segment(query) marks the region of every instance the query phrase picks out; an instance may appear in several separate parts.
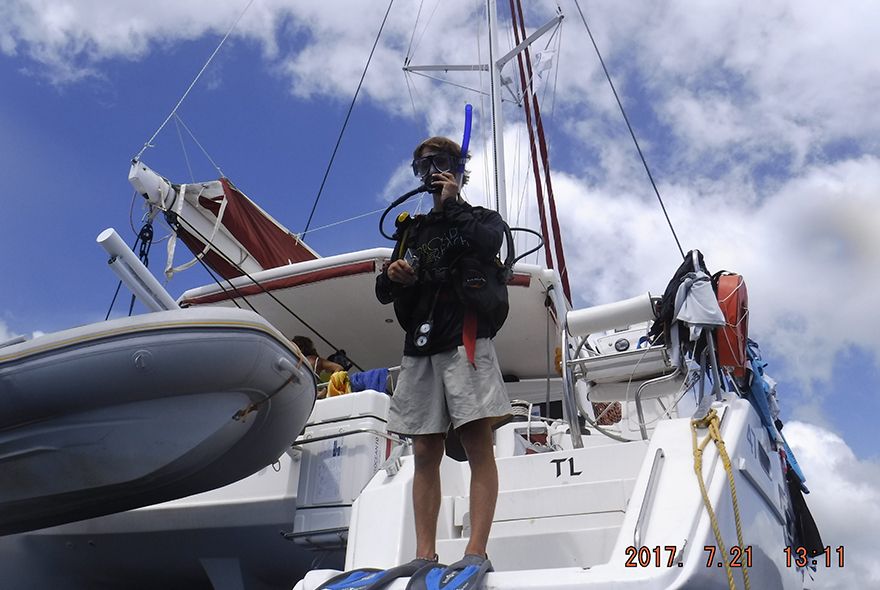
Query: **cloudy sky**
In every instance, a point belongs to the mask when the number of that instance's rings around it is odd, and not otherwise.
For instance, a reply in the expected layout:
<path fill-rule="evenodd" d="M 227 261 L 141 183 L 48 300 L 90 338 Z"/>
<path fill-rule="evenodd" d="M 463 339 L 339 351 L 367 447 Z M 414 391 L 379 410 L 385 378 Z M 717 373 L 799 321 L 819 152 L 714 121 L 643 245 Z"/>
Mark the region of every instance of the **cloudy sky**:
<path fill-rule="evenodd" d="M 684 248 L 701 248 L 711 270 L 730 269 L 744 274 L 749 288 L 751 335 L 759 342 L 779 387 L 789 439 L 797 450 L 814 493 L 809 496 L 827 545 L 847 547 L 844 570 L 818 573 L 817 588 L 848 588 L 858 582 L 880 582 L 880 566 L 867 532 L 880 526 L 880 454 L 873 436 L 880 376 L 880 320 L 874 302 L 880 287 L 880 113 L 880 63 L 874 42 L 880 3 L 865 1 L 766 0 L 762 2 L 582 2 Z M 116 284 L 93 238 L 112 225 L 131 242 L 132 190 L 126 180 L 129 160 L 153 134 L 249 1 L 5 0 L 0 4 L 0 164 L 2 175 L 0 337 L 51 331 L 104 318 Z M 348 107 L 387 7 L 387 2 L 255 0 L 181 108 L 179 116 L 208 154 L 239 187 L 295 232 L 303 231 Z M 542 98 L 562 230 L 577 306 L 601 303 L 647 291 L 661 293 L 680 258 L 573 2 L 563 1 L 563 26 L 536 45 L 548 67 L 533 81 Z M 415 184 L 406 167 L 411 147 L 429 133 L 460 137 L 465 101 L 476 109 L 468 199 L 479 204 L 487 201 L 485 98 L 475 90 L 488 88 L 485 75 L 446 75 L 458 87 L 402 74 L 401 63 L 475 63 L 487 58 L 482 3 L 478 1 L 396 1 L 392 9 L 306 240 L 323 255 L 379 245 L 375 213 L 341 226 L 334 223 L 373 212 Z M 218 173 L 182 125 L 171 121 L 143 156 L 146 163 L 178 182 L 216 178 Z M 509 217 L 520 224 L 537 225 L 515 84 L 505 106 Z M 557 11 L 554 2 L 529 2 L 528 24 L 533 30 Z M 169 284 L 172 295 L 209 280 L 196 269 Z M 506 2 L 501 2 L 502 52 L 511 46 Z M 164 265 L 163 243 L 155 246 L 152 267 Z M 133 224 L 139 224 L 140 203 L 134 199 Z M 503 74 L 516 81 L 514 61 Z"/>

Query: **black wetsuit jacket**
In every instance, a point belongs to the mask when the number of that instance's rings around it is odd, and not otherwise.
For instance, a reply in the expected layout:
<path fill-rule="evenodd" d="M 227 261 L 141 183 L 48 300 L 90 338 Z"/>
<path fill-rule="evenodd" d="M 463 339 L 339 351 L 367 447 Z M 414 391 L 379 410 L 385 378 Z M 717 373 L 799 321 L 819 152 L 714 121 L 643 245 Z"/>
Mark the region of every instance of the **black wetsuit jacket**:
<path fill-rule="evenodd" d="M 408 248 L 417 258 L 417 283 L 408 287 L 391 281 L 385 271 L 377 277 L 376 294 L 379 301 L 384 304 L 394 302 L 395 314 L 405 331 L 404 356 L 424 356 L 451 350 L 462 344 L 462 329 L 465 307 L 456 291 L 453 281 L 461 279 L 455 265 L 464 257 L 469 257 L 489 266 L 495 259 L 501 246 L 505 231 L 505 223 L 497 212 L 449 199 L 441 210 L 418 216 L 413 219 L 402 246 L 400 242 L 395 250 L 395 258 L 402 258 Z M 431 317 L 433 324 L 429 344 L 419 350 L 414 343 L 414 332 L 418 326 L 430 317 L 432 304 L 434 309 Z M 477 337 L 493 337 L 495 333 L 490 321 L 478 314 Z"/>

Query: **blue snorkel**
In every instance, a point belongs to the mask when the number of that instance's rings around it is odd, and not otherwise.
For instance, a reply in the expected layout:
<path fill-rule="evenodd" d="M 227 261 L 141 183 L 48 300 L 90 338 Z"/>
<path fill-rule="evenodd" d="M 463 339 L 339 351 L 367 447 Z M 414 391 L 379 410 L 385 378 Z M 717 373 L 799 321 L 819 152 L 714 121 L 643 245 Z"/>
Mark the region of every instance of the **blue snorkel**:
<path fill-rule="evenodd" d="M 473 109 L 471 103 L 466 103 L 465 108 L 465 120 L 463 137 L 461 147 L 461 155 L 458 173 L 463 174 L 465 170 L 465 166 L 468 156 L 468 151 L 472 125 L 472 113 Z"/>

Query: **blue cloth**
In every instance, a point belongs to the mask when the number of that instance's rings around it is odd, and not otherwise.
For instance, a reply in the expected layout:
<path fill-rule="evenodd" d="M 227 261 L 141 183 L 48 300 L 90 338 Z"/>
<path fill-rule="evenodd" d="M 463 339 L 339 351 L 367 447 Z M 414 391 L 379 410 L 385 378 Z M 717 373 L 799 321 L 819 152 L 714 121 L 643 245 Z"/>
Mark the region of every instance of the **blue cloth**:
<path fill-rule="evenodd" d="M 798 477 L 801 483 L 801 487 L 804 492 L 809 492 L 805 484 L 806 479 L 790 447 L 782 434 L 777 429 L 772 416 L 768 401 L 770 386 L 764 378 L 764 368 L 767 364 L 762 362 L 758 345 L 749 339 L 747 347 L 747 356 L 753 373 L 753 377 L 749 393 L 747 398 L 759 414 L 760 418 L 772 441 L 781 441 L 789 465 Z"/>
<path fill-rule="evenodd" d="M 352 374 L 349 375 L 352 391 L 361 391 L 369 389 L 381 392 L 386 391 L 388 374 L 388 368 L 380 368 Z"/>

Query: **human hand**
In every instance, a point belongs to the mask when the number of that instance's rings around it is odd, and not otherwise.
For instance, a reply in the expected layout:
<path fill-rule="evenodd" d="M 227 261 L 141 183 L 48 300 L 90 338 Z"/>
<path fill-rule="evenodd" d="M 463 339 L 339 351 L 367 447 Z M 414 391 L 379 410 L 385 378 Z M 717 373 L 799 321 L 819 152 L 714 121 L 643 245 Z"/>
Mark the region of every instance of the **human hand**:
<path fill-rule="evenodd" d="M 451 172 L 439 172 L 431 175 L 431 188 L 436 191 L 439 188 L 439 201 L 441 205 L 449 198 L 455 199 L 459 193 L 459 186 L 455 175 Z"/>
<path fill-rule="evenodd" d="M 387 268 L 386 273 L 389 279 L 394 282 L 406 285 L 411 285 L 415 283 L 417 279 L 415 271 L 407 261 L 402 259 L 398 259 L 391 263 Z"/>

